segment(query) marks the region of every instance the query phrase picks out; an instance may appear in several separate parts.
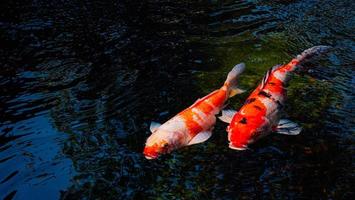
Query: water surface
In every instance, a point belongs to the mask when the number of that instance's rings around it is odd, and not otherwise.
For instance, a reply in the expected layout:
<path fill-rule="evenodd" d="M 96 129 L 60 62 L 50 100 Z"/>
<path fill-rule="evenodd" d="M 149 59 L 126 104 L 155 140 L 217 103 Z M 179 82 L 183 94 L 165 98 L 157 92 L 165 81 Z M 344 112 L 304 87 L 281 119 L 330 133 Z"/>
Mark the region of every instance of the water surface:
<path fill-rule="evenodd" d="M 354 4 L 351 0 L 335 1 L 328 0 L 322 1 L 301 0 L 295 1 L 181 1 L 64 1 L 56 2 L 41 0 L 4 3 L 0 11 L 0 90 L 0 199 L 253 199 L 349 199 L 353 196 L 354 168 L 354 50 Z M 272 135 L 251 146 L 252 151 L 238 152 L 228 149 L 225 125 L 218 121 L 213 135 L 207 142 L 179 150 L 154 161 L 147 161 L 142 154 L 145 140 L 149 135 L 149 125 L 151 120 L 163 122 L 191 104 L 198 98 L 221 86 L 229 70 L 237 63 L 246 62 L 247 68 L 241 79 L 241 85 L 247 92 L 230 100 L 229 107 L 238 109 L 269 67 L 286 62 L 305 49 L 318 44 L 330 45 L 334 48 L 330 53 L 308 62 L 293 78 L 289 86 L 289 96 L 284 116 L 303 125 L 304 130 L 301 135 L 292 137 Z"/>

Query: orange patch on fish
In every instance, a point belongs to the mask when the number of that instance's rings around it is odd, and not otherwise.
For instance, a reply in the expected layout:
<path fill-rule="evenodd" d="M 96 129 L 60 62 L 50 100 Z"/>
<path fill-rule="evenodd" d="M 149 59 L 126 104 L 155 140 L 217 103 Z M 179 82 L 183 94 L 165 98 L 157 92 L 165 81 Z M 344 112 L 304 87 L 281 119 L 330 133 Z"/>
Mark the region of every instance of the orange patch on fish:
<path fill-rule="evenodd" d="M 196 122 L 193 116 L 197 114 L 193 113 L 191 109 L 185 110 L 187 111 L 182 112 L 180 116 L 183 118 L 186 126 L 189 131 L 190 135 L 193 137 L 198 133 L 202 131 L 204 129 L 198 124 L 200 123 Z"/>
<path fill-rule="evenodd" d="M 209 103 L 205 101 L 205 102 L 202 103 L 197 106 L 198 109 L 202 112 L 206 114 L 210 113 L 211 112 L 216 108 L 210 104 L 212 103 Z"/>
<path fill-rule="evenodd" d="M 282 81 L 281 81 L 273 75 L 271 75 L 269 79 L 268 83 L 265 87 L 265 89 L 266 89 L 272 93 L 282 94 L 284 92 L 283 83 Z"/>
<path fill-rule="evenodd" d="M 218 106 L 219 106 L 224 103 L 224 102 L 227 97 L 227 93 L 225 92 L 227 91 L 221 90 L 217 93 L 216 92 L 216 96 L 215 94 L 211 99 L 212 104 L 217 107 Z"/>

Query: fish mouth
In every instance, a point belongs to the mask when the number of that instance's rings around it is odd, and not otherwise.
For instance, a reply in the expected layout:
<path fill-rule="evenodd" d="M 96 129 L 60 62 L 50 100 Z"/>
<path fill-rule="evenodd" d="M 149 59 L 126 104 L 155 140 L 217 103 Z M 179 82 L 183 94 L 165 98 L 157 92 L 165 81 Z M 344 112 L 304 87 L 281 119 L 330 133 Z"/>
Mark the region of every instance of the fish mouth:
<path fill-rule="evenodd" d="M 157 158 L 155 157 L 147 156 L 146 154 L 145 158 L 149 160 L 152 160 Z"/>
<path fill-rule="evenodd" d="M 247 149 L 247 145 L 237 146 L 232 143 L 229 143 L 229 148 L 234 150 L 243 151 Z"/>
<path fill-rule="evenodd" d="M 143 153 L 146 159 L 150 160 L 155 159 L 157 158 L 159 154 L 158 155 L 157 151 L 155 147 L 145 147 Z"/>

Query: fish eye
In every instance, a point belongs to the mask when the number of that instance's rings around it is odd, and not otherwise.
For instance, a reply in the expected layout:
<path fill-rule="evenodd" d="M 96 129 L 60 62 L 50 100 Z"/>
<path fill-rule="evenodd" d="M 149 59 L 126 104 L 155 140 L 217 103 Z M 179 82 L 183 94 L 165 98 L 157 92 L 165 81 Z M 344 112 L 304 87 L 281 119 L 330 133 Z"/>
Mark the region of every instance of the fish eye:
<path fill-rule="evenodd" d="M 239 121 L 239 123 L 243 124 L 247 124 L 247 119 L 244 117 L 243 116 L 242 120 Z"/>

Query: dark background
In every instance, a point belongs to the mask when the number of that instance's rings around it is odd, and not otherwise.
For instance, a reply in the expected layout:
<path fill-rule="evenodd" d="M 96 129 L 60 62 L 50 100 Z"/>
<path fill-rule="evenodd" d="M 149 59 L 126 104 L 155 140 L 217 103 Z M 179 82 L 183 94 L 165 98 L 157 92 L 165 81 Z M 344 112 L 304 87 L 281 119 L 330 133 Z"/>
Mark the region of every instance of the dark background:
<path fill-rule="evenodd" d="M 2 1 L 0 12 L 0 199 L 351 199 L 354 195 L 354 61 L 354 4 L 352 0 L 334 1 L 299 0 L 249 1 L 160 1 L 154 0 L 132 1 L 73 1 Z M 213 136 L 207 142 L 179 150 L 154 161 L 146 161 L 142 154 L 145 141 L 149 134 L 149 124 L 151 120 L 163 122 L 201 97 L 218 88 L 233 65 L 245 61 L 248 67 L 240 82 L 248 92 L 230 100 L 229 106 L 237 109 L 269 67 L 285 62 L 305 49 L 320 44 L 334 46 L 330 53 L 307 64 L 290 83 L 289 94 L 285 116 L 301 124 L 304 129 L 301 135 L 293 137 L 271 135 L 252 146 L 250 151 L 239 152 L 228 149 L 225 125 L 218 121 Z"/>

